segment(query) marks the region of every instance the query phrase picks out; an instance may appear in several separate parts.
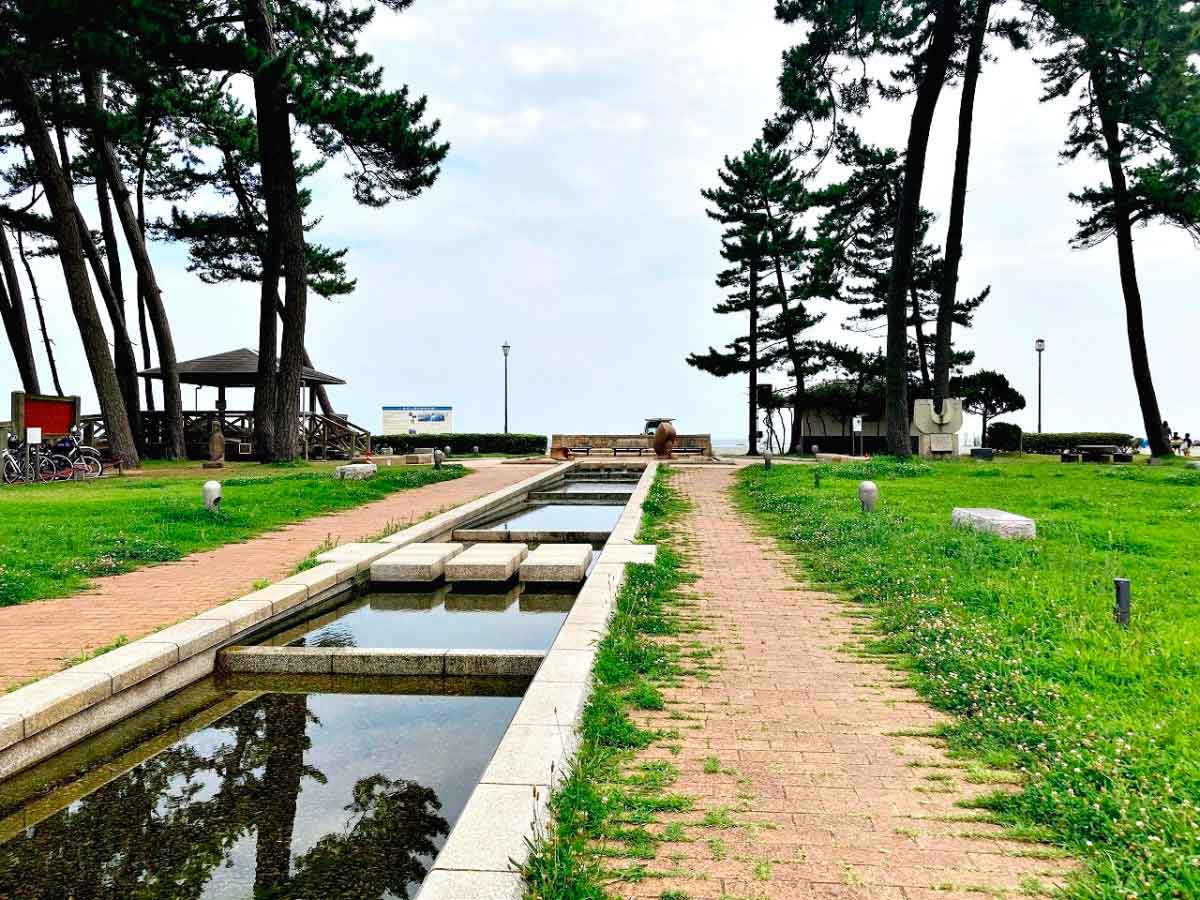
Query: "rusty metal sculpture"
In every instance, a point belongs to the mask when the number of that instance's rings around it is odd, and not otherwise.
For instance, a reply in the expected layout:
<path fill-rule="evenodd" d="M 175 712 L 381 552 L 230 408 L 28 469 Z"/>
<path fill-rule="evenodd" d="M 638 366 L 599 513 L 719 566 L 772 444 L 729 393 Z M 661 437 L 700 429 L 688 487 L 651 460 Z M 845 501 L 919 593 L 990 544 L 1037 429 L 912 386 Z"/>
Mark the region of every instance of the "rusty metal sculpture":
<path fill-rule="evenodd" d="M 675 428 L 670 420 L 663 420 L 658 426 L 654 435 L 653 446 L 658 458 L 662 459 L 671 458 L 677 433 Z"/>

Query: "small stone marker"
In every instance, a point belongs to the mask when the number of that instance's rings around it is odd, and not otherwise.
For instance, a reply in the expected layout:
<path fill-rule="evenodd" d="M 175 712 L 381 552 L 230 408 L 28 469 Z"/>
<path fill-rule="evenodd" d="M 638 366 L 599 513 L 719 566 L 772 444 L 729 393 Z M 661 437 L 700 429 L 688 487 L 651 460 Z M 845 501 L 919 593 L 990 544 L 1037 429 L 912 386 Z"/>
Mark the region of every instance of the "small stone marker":
<path fill-rule="evenodd" d="M 951 515 L 952 526 L 967 527 L 997 535 L 1003 538 L 1016 539 L 1032 539 L 1036 537 L 1036 525 L 1033 519 L 997 509 L 987 508 L 954 508 Z"/>
<path fill-rule="evenodd" d="M 874 512 L 876 507 L 879 492 L 876 484 L 872 481 L 862 481 L 858 488 L 858 494 L 861 506 L 863 512 Z"/>
<path fill-rule="evenodd" d="M 770 469 L 772 462 L 772 457 L 769 450 L 763 453 L 763 463 L 764 467 Z"/>
<path fill-rule="evenodd" d="M 522 543 L 481 543 L 472 546 L 447 563 L 445 567 L 446 582 L 480 581 L 505 582 L 516 574 L 520 564 L 528 554 L 527 544 Z"/>
<path fill-rule="evenodd" d="M 445 573 L 445 564 L 463 552 L 463 545 L 459 543 L 427 543 L 408 545 L 376 561 L 371 566 L 370 573 L 372 582 L 425 582 L 434 581 Z"/>
<path fill-rule="evenodd" d="M 433 455 L 433 467 L 436 469 L 440 469 L 444 458 L 443 452 L 439 449 L 435 449 Z"/>
<path fill-rule="evenodd" d="M 219 509 L 222 497 L 222 487 L 220 483 L 214 480 L 210 480 L 204 484 L 202 490 L 203 502 L 206 509 L 212 512 L 218 511 Z"/>
<path fill-rule="evenodd" d="M 592 546 L 588 544 L 546 544 L 540 545 L 529 554 L 520 566 L 520 578 L 526 582 L 545 582 L 566 583 L 584 581 L 592 556 Z"/>
<path fill-rule="evenodd" d="M 377 471 L 377 466 L 373 463 L 357 463 L 339 466 L 334 469 L 335 477 L 341 480 L 360 480 L 369 478 L 375 475 Z"/>

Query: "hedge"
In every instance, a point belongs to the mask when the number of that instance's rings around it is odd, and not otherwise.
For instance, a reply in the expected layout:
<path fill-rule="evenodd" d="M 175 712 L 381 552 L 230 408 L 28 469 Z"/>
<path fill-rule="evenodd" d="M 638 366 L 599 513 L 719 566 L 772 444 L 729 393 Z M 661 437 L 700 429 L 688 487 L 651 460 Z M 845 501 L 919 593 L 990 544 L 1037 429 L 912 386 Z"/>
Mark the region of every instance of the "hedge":
<path fill-rule="evenodd" d="M 1026 432 L 1023 437 L 1023 450 L 1030 453 L 1055 454 L 1074 449 L 1081 445 L 1114 445 L 1120 449 L 1132 449 L 1137 441 L 1131 434 L 1102 432 L 1059 433 L 1047 432 L 1039 434 Z"/>
<path fill-rule="evenodd" d="M 1001 452 L 1013 452 L 1021 449 L 1022 429 L 1014 423 L 1004 422 L 994 422 L 989 425 L 985 439 L 985 446 Z"/>
<path fill-rule="evenodd" d="M 541 435 L 508 433 L 451 433 L 447 434 L 395 434 L 373 435 L 371 439 L 373 451 L 377 452 L 380 447 L 389 446 L 397 453 L 408 453 L 419 447 L 450 447 L 451 454 L 470 454 L 477 446 L 480 453 L 545 454 L 548 444 L 547 436 Z"/>

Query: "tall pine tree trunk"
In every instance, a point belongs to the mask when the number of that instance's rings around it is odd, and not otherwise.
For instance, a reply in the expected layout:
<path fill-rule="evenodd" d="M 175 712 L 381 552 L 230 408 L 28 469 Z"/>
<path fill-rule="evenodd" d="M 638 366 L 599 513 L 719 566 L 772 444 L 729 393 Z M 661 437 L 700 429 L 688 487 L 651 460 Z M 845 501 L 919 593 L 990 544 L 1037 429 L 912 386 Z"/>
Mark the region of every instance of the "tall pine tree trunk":
<path fill-rule="evenodd" d="M 918 360 L 920 368 L 923 388 L 928 393 L 931 389 L 931 375 L 928 360 L 928 344 L 924 331 L 924 321 L 922 317 L 919 295 L 915 287 L 910 286 L 910 294 L 912 309 L 913 323 Z"/>
<path fill-rule="evenodd" d="M 136 187 L 136 210 L 139 233 L 145 238 L 145 211 L 144 194 L 149 146 L 153 139 L 153 123 L 147 123 L 143 143 L 139 153 Z M 153 366 L 147 320 L 144 282 L 139 273 L 136 280 L 137 302 L 139 331 L 143 357 L 143 368 L 148 370 Z M 144 388 L 147 411 L 155 412 L 155 399 L 153 389 L 153 378 L 144 377 Z"/>
<path fill-rule="evenodd" d="M 286 76 L 287 59 L 278 53 L 270 13 L 265 0 L 244 0 L 247 38 L 260 54 L 254 81 L 262 183 L 267 212 L 269 238 L 277 241 L 285 283 L 282 339 L 276 387 L 275 412 L 274 459 L 293 460 L 298 450 L 299 416 L 306 317 L 307 284 L 304 231 L 292 147 Z M 260 358 L 260 381 L 264 374 Z"/>
<path fill-rule="evenodd" d="M 784 322 L 784 336 L 789 358 L 793 365 L 795 384 L 795 390 L 793 396 L 793 420 L 796 421 L 801 414 L 806 390 L 805 385 L 803 358 L 793 333 L 787 321 L 790 312 L 787 301 L 786 287 L 779 253 L 772 253 L 773 262 L 779 294 L 782 313 L 781 318 Z M 787 453 L 802 453 L 800 429 L 793 427 L 789 439 Z M 768 219 L 774 228 L 774 222 L 769 208 L 767 208 Z"/>
<path fill-rule="evenodd" d="M 1142 301 L 1137 275 L 1133 243 L 1131 206 L 1124 166 L 1124 148 L 1115 111 L 1112 105 L 1106 73 L 1098 67 L 1091 72 L 1106 150 L 1106 157 L 1113 194 L 1113 219 L 1118 249 L 1120 276 L 1126 311 L 1127 329 L 1132 368 L 1148 442 L 1153 456 L 1169 456 L 1173 452 L 1164 431 L 1150 367 L 1143 320 Z"/>
<path fill-rule="evenodd" d="M 82 74 L 85 99 L 93 124 L 93 143 L 114 201 L 125 239 L 137 270 L 144 283 L 147 312 L 155 335 L 163 385 L 164 412 L 166 423 L 164 438 L 164 455 L 169 458 L 184 458 L 186 453 L 180 384 L 173 340 L 168 319 L 145 242 L 134 213 L 128 189 L 125 185 L 111 145 L 102 127 L 103 99 L 95 73 L 85 70 Z"/>
<path fill-rule="evenodd" d="M 61 397 L 64 393 L 58 371 L 52 341 L 49 337 L 44 310 L 37 282 L 27 257 L 24 247 L 22 231 L 18 229 L 16 233 L 17 239 L 18 254 L 25 269 L 30 286 L 45 350 L 56 394 Z"/>
<path fill-rule="evenodd" d="M 36 394 L 41 392 L 23 300 L 14 261 L 4 227 L 0 225 L 0 317 L 3 321 L 24 391 Z"/>
<path fill-rule="evenodd" d="M 0 57 L 0 88 L 10 99 L 23 127 L 25 142 L 33 154 L 35 166 L 55 222 L 60 258 L 70 299 L 106 426 L 111 453 L 126 467 L 135 468 L 139 466 L 139 457 L 126 414 L 120 387 L 84 263 L 75 205 L 71 189 L 49 136 L 39 102 L 26 71 L 12 58 Z"/>
<path fill-rule="evenodd" d="M 749 404 L 748 456 L 758 456 L 758 408 L 757 404 L 758 382 L 758 258 L 753 258 L 748 265 L 748 301 L 750 316 L 748 343 L 749 371 Z"/>
<path fill-rule="evenodd" d="M 278 249 L 267 248 L 262 257 L 262 281 L 260 288 L 258 371 L 253 403 L 254 413 L 254 441 L 256 453 L 261 461 L 267 462 L 275 458 L 275 425 L 278 358 L 277 353 L 277 326 L 278 284 L 280 269 Z"/>
<path fill-rule="evenodd" d="M 905 172 L 895 231 L 895 240 L 887 301 L 886 385 L 885 406 L 888 445 L 892 454 L 903 457 L 911 454 L 907 388 L 907 297 L 912 275 L 913 254 L 916 240 L 925 165 L 931 127 L 960 24 L 960 0 L 943 0 L 934 23 L 932 40 L 924 56 L 924 69 L 913 110 L 905 156 Z"/>
<path fill-rule="evenodd" d="M 86 222 L 76 204 L 76 212 L 81 242 L 95 281 L 109 314 L 112 331 L 116 371 L 132 432 L 141 452 L 145 450 L 140 439 L 140 410 L 135 359 L 124 316 L 124 311 L 115 289 L 110 280 Z"/>
<path fill-rule="evenodd" d="M 974 105 L 992 0 L 978 0 L 976 18 L 973 24 L 960 100 L 956 154 L 941 294 L 939 298 L 934 353 L 933 394 L 935 408 L 940 414 L 943 399 L 948 396 L 951 365 L 953 318 L 956 302 L 960 264 L 963 253 L 962 241 L 972 139 Z"/>

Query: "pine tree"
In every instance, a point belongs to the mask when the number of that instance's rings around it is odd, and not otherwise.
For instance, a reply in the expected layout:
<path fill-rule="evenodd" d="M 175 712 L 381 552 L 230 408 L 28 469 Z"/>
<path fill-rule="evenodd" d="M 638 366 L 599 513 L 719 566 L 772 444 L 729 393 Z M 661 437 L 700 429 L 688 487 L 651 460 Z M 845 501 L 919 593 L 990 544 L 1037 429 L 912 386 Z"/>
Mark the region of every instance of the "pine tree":
<path fill-rule="evenodd" d="M 1151 373 L 1133 243 L 1133 227 L 1157 220 L 1177 225 L 1200 237 L 1200 85 L 1192 61 L 1200 50 L 1200 10 L 1193 4 L 1180 4 L 1164 0 L 1112 0 L 1090 4 L 1051 0 L 1041 8 L 1038 22 L 1059 50 L 1043 62 L 1047 98 L 1078 98 L 1063 156 L 1072 159 L 1086 153 L 1107 164 L 1108 183 L 1071 195 L 1091 213 L 1081 221 L 1073 242 L 1080 247 L 1095 246 L 1114 236 L 1116 240 L 1133 374 L 1150 449 L 1156 455 L 1170 454 Z"/>

